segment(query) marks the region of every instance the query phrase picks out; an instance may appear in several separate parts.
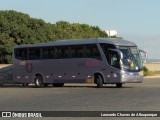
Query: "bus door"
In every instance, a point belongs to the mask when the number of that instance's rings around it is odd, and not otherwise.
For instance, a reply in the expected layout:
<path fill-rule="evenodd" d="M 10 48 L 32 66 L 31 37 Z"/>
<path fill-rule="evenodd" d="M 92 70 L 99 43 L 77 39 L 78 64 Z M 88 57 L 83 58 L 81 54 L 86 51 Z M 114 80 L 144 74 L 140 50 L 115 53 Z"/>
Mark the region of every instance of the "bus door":
<path fill-rule="evenodd" d="M 110 49 L 109 52 L 108 62 L 110 66 L 110 82 L 113 82 L 111 83 L 116 82 L 119 80 L 120 76 L 120 59 L 121 53 L 118 51 L 114 49 Z"/>

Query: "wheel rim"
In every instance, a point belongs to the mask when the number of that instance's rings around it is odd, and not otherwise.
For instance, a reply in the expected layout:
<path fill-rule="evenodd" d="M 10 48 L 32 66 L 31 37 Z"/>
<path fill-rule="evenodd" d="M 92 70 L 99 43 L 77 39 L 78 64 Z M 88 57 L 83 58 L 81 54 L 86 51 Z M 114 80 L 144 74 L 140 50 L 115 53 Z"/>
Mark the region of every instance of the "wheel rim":
<path fill-rule="evenodd" d="M 98 88 L 103 87 L 103 84 L 102 77 L 98 75 L 97 78 L 97 86 Z"/>
<path fill-rule="evenodd" d="M 37 86 L 40 86 L 40 82 L 39 79 L 36 79 L 36 82 Z"/>

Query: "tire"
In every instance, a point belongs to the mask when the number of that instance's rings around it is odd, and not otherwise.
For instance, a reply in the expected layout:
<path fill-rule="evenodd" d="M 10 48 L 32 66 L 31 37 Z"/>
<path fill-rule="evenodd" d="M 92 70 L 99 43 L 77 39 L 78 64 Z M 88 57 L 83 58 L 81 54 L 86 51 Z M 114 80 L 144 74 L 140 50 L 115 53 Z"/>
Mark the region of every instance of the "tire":
<path fill-rule="evenodd" d="M 103 86 L 103 79 L 101 75 L 97 75 L 96 78 L 97 89 L 98 88 L 102 88 Z"/>
<path fill-rule="evenodd" d="M 122 88 L 122 83 L 117 83 L 116 86 L 118 88 Z"/>
<path fill-rule="evenodd" d="M 55 87 L 63 87 L 64 85 L 64 83 L 53 83 L 52 85 Z"/>
<path fill-rule="evenodd" d="M 44 85 L 42 76 L 38 75 L 37 77 L 36 75 L 35 82 L 35 86 L 39 88 L 42 88 L 46 85 Z"/>

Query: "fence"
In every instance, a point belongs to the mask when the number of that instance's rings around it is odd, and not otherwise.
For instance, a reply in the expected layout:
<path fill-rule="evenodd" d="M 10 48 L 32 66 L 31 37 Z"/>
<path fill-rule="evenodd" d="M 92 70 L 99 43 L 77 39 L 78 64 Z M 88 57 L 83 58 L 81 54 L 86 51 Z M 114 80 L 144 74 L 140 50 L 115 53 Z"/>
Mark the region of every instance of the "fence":
<path fill-rule="evenodd" d="M 160 63 L 147 63 L 142 66 L 146 66 L 147 67 L 149 71 L 160 71 Z"/>

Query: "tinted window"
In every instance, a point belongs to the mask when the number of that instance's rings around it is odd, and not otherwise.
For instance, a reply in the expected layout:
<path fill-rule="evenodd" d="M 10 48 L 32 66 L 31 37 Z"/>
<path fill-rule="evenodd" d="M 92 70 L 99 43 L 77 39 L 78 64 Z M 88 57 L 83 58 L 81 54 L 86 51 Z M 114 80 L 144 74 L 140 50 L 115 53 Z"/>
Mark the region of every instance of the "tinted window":
<path fill-rule="evenodd" d="M 54 47 L 49 47 L 48 50 L 48 58 L 50 59 L 54 59 L 55 57 L 55 51 Z"/>
<path fill-rule="evenodd" d="M 101 59 L 100 53 L 98 48 L 96 44 L 92 44 L 94 45 L 86 45 L 85 48 L 85 57 L 88 58 L 92 58 Z"/>
<path fill-rule="evenodd" d="M 100 54 L 100 53 L 96 44 L 90 44 L 86 45 L 79 45 L 63 46 L 49 47 L 45 47 L 39 48 L 41 47 L 35 48 L 28 48 L 28 58 L 27 55 L 27 48 L 20 49 L 16 49 L 15 52 L 15 54 L 16 58 L 21 59 L 32 59 L 30 60 L 39 59 L 56 59 L 73 58 L 92 58 L 101 59 Z"/>
<path fill-rule="evenodd" d="M 74 58 L 83 58 L 84 56 L 85 51 L 84 46 L 85 45 L 73 45 L 75 46 L 71 46 L 71 57 Z"/>
<path fill-rule="evenodd" d="M 16 49 L 15 50 L 15 57 L 16 59 L 25 60 L 27 59 L 27 48 L 18 48 Z"/>
<path fill-rule="evenodd" d="M 58 59 L 65 58 L 69 58 L 70 54 L 69 56 L 69 49 L 70 51 L 69 46 L 57 46 L 56 49 L 56 58 Z"/>
<path fill-rule="evenodd" d="M 106 44 L 102 43 L 104 44 L 100 44 L 106 57 L 108 62 L 110 62 L 109 56 L 110 58 L 109 53 L 109 49 L 114 49 L 116 47 L 114 45 Z"/>
<path fill-rule="evenodd" d="M 42 50 L 42 58 L 45 59 L 54 59 L 55 57 L 55 48 L 53 47 L 43 47 Z"/>
<path fill-rule="evenodd" d="M 42 58 L 44 59 L 48 59 L 48 47 L 44 47 L 43 49 L 42 47 Z"/>
<path fill-rule="evenodd" d="M 40 59 L 40 48 L 29 48 L 28 51 L 29 49 L 28 53 L 29 51 L 29 59 L 33 60 L 36 59 Z"/>
<path fill-rule="evenodd" d="M 118 53 L 114 52 L 115 51 L 110 51 L 110 53 L 109 57 L 110 55 L 109 60 L 109 64 L 114 67 L 120 69 L 120 63 L 119 65 L 120 61 L 119 63 L 120 59 Z"/>

